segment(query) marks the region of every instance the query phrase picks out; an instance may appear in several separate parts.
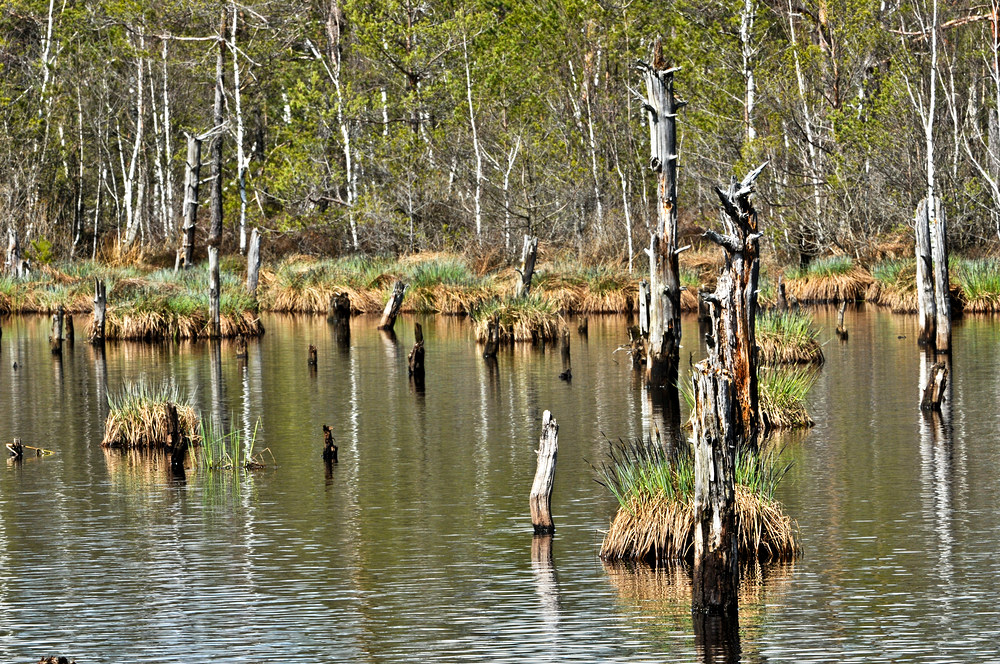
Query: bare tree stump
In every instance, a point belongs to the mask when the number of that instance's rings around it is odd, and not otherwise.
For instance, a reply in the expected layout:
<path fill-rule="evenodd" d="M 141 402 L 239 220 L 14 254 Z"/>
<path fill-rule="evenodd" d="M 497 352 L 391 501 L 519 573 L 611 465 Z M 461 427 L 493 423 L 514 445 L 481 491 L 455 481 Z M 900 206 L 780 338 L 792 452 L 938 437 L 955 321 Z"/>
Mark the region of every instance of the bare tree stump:
<path fill-rule="evenodd" d="M 12 227 L 8 231 L 8 244 L 6 260 L 6 267 L 7 271 L 11 276 L 19 279 L 24 277 L 26 272 L 25 265 L 26 264 L 21 255 L 21 247 L 18 232 L 16 228 Z"/>
<path fill-rule="evenodd" d="M 103 345 L 105 338 L 106 314 L 106 285 L 102 280 L 95 278 L 95 291 L 93 321 L 91 336 L 91 343 L 98 345 Z"/>
<path fill-rule="evenodd" d="M 188 446 L 188 437 L 181 432 L 179 421 L 179 416 L 176 403 L 168 402 L 163 405 L 166 423 L 165 445 L 171 456 L 171 468 L 175 471 L 183 471 L 185 458 Z"/>
<path fill-rule="evenodd" d="M 220 282 L 218 246 L 210 245 L 208 249 L 209 261 L 209 321 L 210 331 L 209 333 L 212 338 L 217 338 L 221 337 L 220 313 L 220 295 L 221 293 Z"/>
<path fill-rule="evenodd" d="M 726 615 L 736 615 L 739 574 L 737 554 L 735 503 L 735 452 L 740 438 L 737 388 L 729 373 L 712 358 L 696 364 L 693 379 L 695 399 L 693 437 L 695 457 L 694 534 L 694 565 L 692 581 L 692 608 L 695 613 Z"/>
<path fill-rule="evenodd" d="M 323 460 L 328 463 L 338 463 L 338 447 L 333 436 L 331 427 L 327 425 L 323 425 L 324 439 Z"/>
<path fill-rule="evenodd" d="M 786 292 L 786 286 L 783 280 L 783 275 L 779 275 L 778 279 L 777 296 L 777 306 L 778 310 L 783 312 L 788 310 L 789 308 Z"/>
<path fill-rule="evenodd" d="M 258 229 L 254 228 L 251 232 L 247 257 L 247 276 L 246 289 L 251 298 L 257 300 L 257 292 L 261 262 L 260 247 L 261 237 Z"/>
<path fill-rule="evenodd" d="M 409 376 L 413 377 L 415 381 L 419 383 L 423 381 L 425 373 L 424 370 L 424 344 L 423 340 L 422 327 L 420 323 L 414 323 L 414 332 L 415 342 L 408 357 L 408 368 Z"/>
<path fill-rule="evenodd" d="M 644 340 L 649 334 L 649 327 L 650 323 L 649 316 L 650 294 L 649 289 L 649 283 L 645 280 L 641 280 L 639 285 L 638 298 L 638 308 L 639 314 L 638 329 Z"/>
<path fill-rule="evenodd" d="M 537 252 L 538 238 L 526 234 L 524 238 L 521 257 L 521 268 L 517 271 L 520 276 L 520 283 L 518 289 L 518 295 L 521 297 L 526 297 L 530 291 L 534 268 L 537 256 Z"/>
<path fill-rule="evenodd" d="M 589 321 L 588 317 L 583 317 L 578 326 L 578 332 L 581 336 L 586 337 L 589 331 Z"/>
<path fill-rule="evenodd" d="M 14 438 L 13 442 L 6 445 L 8 451 L 11 459 L 18 460 L 23 459 L 24 451 L 24 447 L 20 438 Z"/>
<path fill-rule="evenodd" d="M 61 304 L 52 317 L 52 326 L 50 340 L 50 348 L 53 355 L 62 355 L 64 309 Z"/>
<path fill-rule="evenodd" d="M 948 375 L 949 371 L 946 362 L 938 362 L 930 367 L 927 383 L 923 387 L 921 406 L 921 410 L 926 411 L 939 411 L 944 398 Z"/>
<path fill-rule="evenodd" d="M 71 344 L 74 342 L 75 334 L 73 318 L 72 314 L 67 314 L 64 319 L 64 339 Z"/>
<path fill-rule="evenodd" d="M 937 353 L 950 353 L 951 328 L 950 303 L 950 283 L 948 265 L 947 228 L 946 215 L 940 198 L 934 197 L 934 206 L 928 206 L 928 222 L 931 247 L 936 319 L 934 344 Z"/>
<path fill-rule="evenodd" d="M 351 312 L 350 298 L 347 292 L 339 292 L 331 296 L 328 306 L 327 319 L 328 323 L 341 323 L 349 321 Z"/>
<path fill-rule="evenodd" d="M 500 340 L 499 319 L 496 315 L 487 323 L 487 339 L 484 348 L 483 357 L 486 359 L 496 358 L 498 352 Z"/>
<path fill-rule="evenodd" d="M 838 323 L 835 332 L 839 339 L 846 342 L 848 339 L 849 334 L 844 323 L 844 319 L 847 301 L 842 302 L 838 312 Z"/>
<path fill-rule="evenodd" d="M 572 381 L 570 342 L 569 329 L 563 328 L 560 335 L 560 345 L 561 359 L 563 371 L 558 375 L 561 380 Z"/>
<path fill-rule="evenodd" d="M 543 415 L 543 426 L 538 448 L 536 471 L 529 499 L 530 509 L 534 531 L 536 535 L 553 533 L 555 528 L 551 513 L 551 496 L 554 480 L 558 447 L 558 424 L 547 409 Z"/>
<path fill-rule="evenodd" d="M 316 347 L 313 345 L 309 345 L 308 352 L 308 366 L 315 368 L 318 364 L 317 351 Z"/>
<path fill-rule="evenodd" d="M 392 330 L 402 305 L 403 300 L 407 285 L 398 280 L 394 282 L 391 294 L 385 306 L 382 317 L 378 326 L 379 330 Z"/>
<path fill-rule="evenodd" d="M 638 371 L 642 370 L 645 365 L 645 340 L 638 326 L 633 326 L 628 328 L 629 340 L 629 346 L 628 348 L 633 370 Z"/>

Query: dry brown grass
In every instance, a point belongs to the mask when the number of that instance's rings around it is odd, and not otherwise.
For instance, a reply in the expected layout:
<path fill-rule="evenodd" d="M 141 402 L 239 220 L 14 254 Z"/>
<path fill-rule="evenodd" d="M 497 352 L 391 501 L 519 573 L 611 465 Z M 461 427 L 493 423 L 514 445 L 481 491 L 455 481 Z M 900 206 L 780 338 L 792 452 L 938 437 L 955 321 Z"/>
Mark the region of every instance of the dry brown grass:
<path fill-rule="evenodd" d="M 538 296 L 533 295 L 526 298 L 519 298 L 491 301 L 476 309 L 473 314 L 476 338 L 479 343 L 485 343 L 488 337 L 488 326 L 495 316 L 499 320 L 500 344 L 510 344 L 516 342 L 530 342 L 551 341 L 557 339 L 560 331 L 565 324 L 562 318 L 555 310 L 551 302 Z"/>
<path fill-rule="evenodd" d="M 105 423 L 105 434 L 101 443 L 101 447 L 123 449 L 164 449 L 166 445 L 166 418 L 163 402 L 150 402 L 125 409 L 112 409 Z M 198 418 L 192 406 L 183 404 L 177 406 L 181 433 L 187 435 L 192 446 L 198 446 L 201 441 L 198 431 Z"/>
<path fill-rule="evenodd" d="M 694 508 L 691 502 L 683 503 L 660 496 L 633 497 L 626 508 L 619 509 L 602 544 L 600 555 L 604 560 L 688 560 L 693 556 Z M 800 550 L 795 538 L 795 526 L 776 501 L 767 500 L 753 494 L 748 488 L 738 485 L 736 489 L 736 523 L 738 559 L 787 560 L 797 556 Z"/>
<path fill-rule="evenodd" d="M 823 275 L 810 275 L 785 281 L 787 295 L 794 298 L 800 302 L 823 303 L 860 300 L 865 297 L 869 287 L 873 282 L 871 275 L 861 268 L 855 268 L 846 273 Z"/>
<path fill-rule="evenodd" d="M 157 341 L 173 339 L 194 339 L 211 337 L 208 315 L 200 312 L 184 315 L 167 312 L 147 311 L 133 311 L 120 314 L 110 307 L 106 317 L 105 334 L 106 340 L 126 340 Z M 264 331 L 260 318 L 253 312 L 244 311 L 231 315 L 220 315 L 220 338 L 234 338 L 238 336 L 254 337 L 262 335 Z M 88 337 L 94 332 L 92 318 L 86 328 Z"/>

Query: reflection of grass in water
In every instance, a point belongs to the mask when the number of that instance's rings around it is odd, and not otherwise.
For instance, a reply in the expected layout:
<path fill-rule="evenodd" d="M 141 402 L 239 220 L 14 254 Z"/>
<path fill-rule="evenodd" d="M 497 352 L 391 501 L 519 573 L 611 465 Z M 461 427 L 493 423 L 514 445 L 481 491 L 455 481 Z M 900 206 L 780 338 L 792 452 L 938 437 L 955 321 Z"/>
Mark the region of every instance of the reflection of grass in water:
<path fill-rule="evenodd" d="M 203 417 L 199 424 L 199 430 L 202 441 L 202 448 L 198 456 L 198 466 L 205 471 L 226 471 L 238 477 L 251 471 L 263 469 L 265 457 L 271 453 L 267 448 L 255 450 L 260 423 L 259 417 L 250 436 L 244 436 L 240 428 L 226 429 L 209 417 Z"/>

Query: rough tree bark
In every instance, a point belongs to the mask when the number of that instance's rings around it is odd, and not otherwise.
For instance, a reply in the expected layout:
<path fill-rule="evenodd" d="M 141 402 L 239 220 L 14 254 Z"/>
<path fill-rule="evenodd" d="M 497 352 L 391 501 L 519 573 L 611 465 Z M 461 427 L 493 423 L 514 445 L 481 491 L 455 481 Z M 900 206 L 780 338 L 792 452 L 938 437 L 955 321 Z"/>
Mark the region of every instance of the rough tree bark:
<path fill-rule="evenodd" d="M 414 323 L 414 332 L 415 342 L 408 357 L 408 373 L 417 383 L 421 383 L 424 379 L 425 374 L 424 367 L 424 344 L 423 340 L 422 327 L 420 323 Z"/>
<path fill-rule="evenodd" d="M 62 355 L 63 337 L 63 331 L 64 309 L 62 305 L 59 305 L 58 309 L 52 316 L 52 327 L 50 339 L 50 346 L 52 354 L 57 355 Z"/>
<path fill-rule="evenodd" d="M 936 312 L 935 349 L 937 353 L 945 353 L 950 352 L 951 329 L 947 235 L 947 226 L 945 213 L 939 197 L 934 197 L 934 206 L 928 206 L 928 222 L 931 246 L 935 306 Z"/>
<path fill-rule="evenodd" d="M 519 297 L 526 297 L 530 291 L 532 278 L 537 255 L 538 238 L 525 234 L 521 257 L 521 268 L 517 270 L 520 276 L 520 284 L 518 290 Z"/>
<path fill-rule="evenodd" d="M 718 279 L 716 291 L 705 298 L 712 305 L 711 342 L 714 352 L 721 354 L 720 365 L 730 372 L 736 392 L 738 421 L 737 426 L 741 445 L 755 451 L 761 426 L 759 413 L 755 329 L 758 305 L 759 257 L 759 232 L 757 214 L 749 198 L 753 190 L 754 183 L 766 164 L 763 164 L 738 182 L 734 177 L 726 191 L 716 187 L 724 213 L 722 217 L 724 233 L 708 230 L 703 235 L 725 250 L 725 263 Z"/>
<path fill-rule="evenodd" d="M 182 244 L 178 257 L 178 264 L 175 264 L 175 272 L 180 264 L 186 269 L 190 268 L 193 263 L 193 258 L 196 222 L 199 203 L 199 194 L 201 159 L 202 138 L 198 136 L 187 134 L 187 156 L 186 160 L 183 211 Z"/>
<path fill-rule="evenodd" d="M 681 331 L 680 285 L 677 253 L 677 196 L 676 192 L 677 164 L 676 116 L 683 103 L 675 100 L 673 88 L 673 75 L 679 68 L 668 68 L 663 55 L 661 41 L 657 39 L 654 46 L 653 64 L 641 62 L 637 65 L 644 75 L 647 96 L 644 106 L 648 117 L 650 136 L 650 168 L 657 173 L 657 221 L 647 252 L 650 262 L 650 282 L 649 333 L 647 343 L 647 385 L 676 389 Z"/>
<path fill-rule="evenodd" d="M 210 245 L 208 249 L 209 261 L 209 316 L 210 336 L 216 338 L 221 337 L 220 312 L 220 284 L 219 261 L 219 250 L 217 246 Z"/>
<path fill-rule="evenodd" d="M 224 86 L 224 63 L 226 48 L 227 22 L 227 11 L 224 6 L 221 10 L 216 65 L 216 77 L 214 93 L 214 124 L 210 146 L 211 171 L 210 184 L 210 228 L 207 242 L 209 246 L 218 248 L 221 244 L 223 219 L 222 200 L 222 146 L 224 133 L 221 129 L 225 121 L 224 112 L 225 101 Z"/>
<path fill-rule="evenodd" d="M 106 285 L 102 280 L 95 278 L 95 290 L 94 305 L 93 322 L 90 340 L 94 345 L 103 345 L 105 338 L 106 314 Z"/>
<path fill-rule="evenodd" d="M 248 294 L 256 301 L 259 275 L 259 271 L 261 263 L 260 246 L 260 233 L 255 227 L 251 232 L 247 254 L 247 282 L 246 286 Z"/>
<path fill-rule="evenodd" d="M 378 326 L 379 330 L 392 330 L 394 326 L 395 320 L 399 313 L 402 303 L 407 285 L 400 281 L 394 282 L 392 291 L 384 309 L 382 317 Z"/>
<path fill-rule="evenodd" d="M 935 339 L 937 314 L 934 283 L 933 260 L 931 248 L 927 199 L 925 198 L 919 204 L 914 218 L 915 228 L 916 276 L 917 285 L 919 330 L 918 341 L 920 345 L 934 344 Z"/>
<path fill-rule="evenodd" d="M 558 425 L 549 410 L 543 412 L 543 426 L 538 448 L 536 471 L 529 499 L 531 515 L 535 534 L 550 534 L 554 532 L 555 528 L 551 513 L 551 494 L 553 486 L 558 446 Z"/>

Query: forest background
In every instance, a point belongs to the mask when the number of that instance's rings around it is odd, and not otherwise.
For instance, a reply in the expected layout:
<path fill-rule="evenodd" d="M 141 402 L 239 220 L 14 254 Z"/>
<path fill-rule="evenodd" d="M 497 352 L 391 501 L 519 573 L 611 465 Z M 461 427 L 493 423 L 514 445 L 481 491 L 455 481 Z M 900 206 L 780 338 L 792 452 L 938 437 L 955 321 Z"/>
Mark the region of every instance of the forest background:
<path fill-rule="evenodd" d="M 180 234 L 187 133 L 222 142 L 226 248 L 243 247 L 249 227 L 263 230 L 271 252 L 380 253 L 437 250 L 514 255 L 525 232 L 574 251 L 584 260 L 638 260 L 655 216 L 655 175 L 649 169 L 648 131 L 635 61 L 649 57 L 652 38 L 661 34 L 684 106 L 679 118 L 679 200 L 681 233 L 694 237 L 717 217 L 714 186 L 767 160 L 758 188 L 766 240 L 790 263 L 828 252 L 866 258 L 910 238 L 914 208 L 926 192 L 927 119 L 932 112 L 937 188 L 948 214 L 950 240 L 959 251 L 985 247 L 1000 235 L 1000 77 L 997 3 L 866 0 L 659 0 L 502 0 L 160 1 L 1 0 L 0 10 L 0 228 L 17 228 L 35 261 L 108 254 L 139 248 L 172 264 Z M 220 71 L 224 97 L 224 121 L 218 127 L 212 107 Z M 207 206 L 202 206 L 198 236 L 207 233 Z M 936 58 L 931 58 L 931 32 L 936 24 Z"/>

